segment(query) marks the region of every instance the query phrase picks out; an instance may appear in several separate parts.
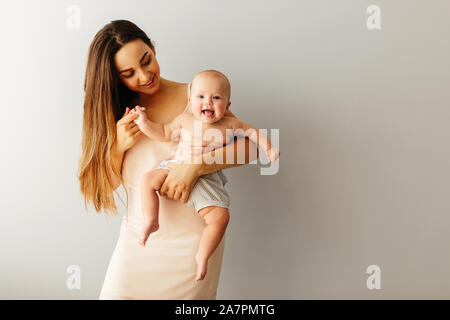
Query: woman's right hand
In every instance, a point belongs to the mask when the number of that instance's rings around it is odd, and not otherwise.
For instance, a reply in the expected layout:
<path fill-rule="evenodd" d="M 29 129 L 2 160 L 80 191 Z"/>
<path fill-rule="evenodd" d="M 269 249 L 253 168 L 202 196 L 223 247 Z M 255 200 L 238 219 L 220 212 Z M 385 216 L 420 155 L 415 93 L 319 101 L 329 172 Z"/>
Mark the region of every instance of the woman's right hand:
<path fill-rule="evenodd" d="M 139 113 L 130 113 L 130 108 L 126 106 L 126 111 L 120 120 L 116 124 L 117 129 L 117 133 L 116 137 L 115 146 L 117 152 L 122 153 L 129 149 L 135 144 L 137 140 L 142 134 L 142 132 L 134 121 L 136 119 L 139 117 Z"/>

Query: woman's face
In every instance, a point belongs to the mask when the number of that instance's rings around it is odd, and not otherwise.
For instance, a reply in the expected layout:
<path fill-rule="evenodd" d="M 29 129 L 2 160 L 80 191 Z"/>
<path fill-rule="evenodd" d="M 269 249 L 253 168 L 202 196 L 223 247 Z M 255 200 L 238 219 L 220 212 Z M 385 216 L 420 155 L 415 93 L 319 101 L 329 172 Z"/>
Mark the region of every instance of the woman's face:
<path fill-rule="evenodd" d="M 153 94 L 159 89 L 160 81 L 160 70 L 155 53 L 147 44 L 140 39 L 136 39 L 125 44 L 114 56 L 114 62 L 120 77 L 120 79 L 130 90 L 146 94 Z"/>

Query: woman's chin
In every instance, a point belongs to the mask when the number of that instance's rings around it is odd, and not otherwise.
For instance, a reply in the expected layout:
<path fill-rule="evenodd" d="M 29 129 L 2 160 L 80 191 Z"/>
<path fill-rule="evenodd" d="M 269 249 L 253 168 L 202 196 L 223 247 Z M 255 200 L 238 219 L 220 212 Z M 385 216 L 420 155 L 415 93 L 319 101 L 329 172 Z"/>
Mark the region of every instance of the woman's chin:
<path fill-rule="evenodd" d="M 158 91 L 158 90 L 160 86 L 160 81 L 159 77 L 156 79 L 154 79 L 154 83 L 151 87 L 147 88 L 142 86 L 138 88 L 136 88 L 138 92 L 145 94 L 152 94 Z"/>

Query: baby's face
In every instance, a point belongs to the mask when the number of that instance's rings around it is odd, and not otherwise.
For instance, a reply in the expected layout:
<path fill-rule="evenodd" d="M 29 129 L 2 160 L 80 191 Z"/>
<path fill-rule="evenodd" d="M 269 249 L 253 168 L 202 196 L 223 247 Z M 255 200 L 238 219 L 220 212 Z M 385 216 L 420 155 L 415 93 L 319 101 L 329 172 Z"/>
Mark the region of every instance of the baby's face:
<path fill-rule="evenodd" d="M 224 115 L 230 104 L 227 92 L 227 85 L 224 80 L 217 76 L 206 75 L 202 74 L 197 76 L 192 83 L 190 101 L 192 114 L 204 123 L 213 123 L 221 119 Z"/>

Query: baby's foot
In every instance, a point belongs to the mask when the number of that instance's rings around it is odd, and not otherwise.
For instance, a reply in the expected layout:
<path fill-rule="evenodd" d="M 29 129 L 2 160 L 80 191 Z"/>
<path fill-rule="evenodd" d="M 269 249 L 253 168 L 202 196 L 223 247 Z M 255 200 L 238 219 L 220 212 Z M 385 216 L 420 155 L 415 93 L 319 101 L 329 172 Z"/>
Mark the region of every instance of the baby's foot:
<path fill-rule="evenodd" d="M 137 119 L 134 120 L 134 121 L 140 128 L 143 127 L 148 120 L 147 115 L 143 112 L 145 111 L 145 107 L 136 106 L 136 107 L 129 112 L 133 114 L 136 113 L 139 115 Z"/>
<path fill-rule="evenodd" d="M 139 111 L 143 111 L 142 112 L 146 110 L 146 108 L 144 107 L 139 106 L 135 106 L 134 108 L 129 111 L 132 113 L 138 113 Z"/>
<path fill-rule="evenodd" d="M 203 280 L 206 274 L 207 270 L 207 259 L 201 257 L 197 254 L 195 257 L 198 267 L 197 270 L 196 281 Z"/>
<path fill-rule="evenodd" d="M 150 234 L 157 231 L 159 229 L 159 225 L 158 221 L 148 221 L 150 222 L 146 222 L 142 228 L 140 235 L 139 243 L 141 246 L 145 246 L 147 240 Z"/>

